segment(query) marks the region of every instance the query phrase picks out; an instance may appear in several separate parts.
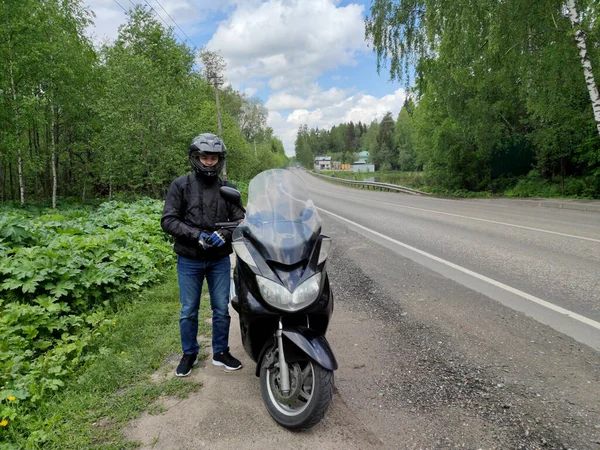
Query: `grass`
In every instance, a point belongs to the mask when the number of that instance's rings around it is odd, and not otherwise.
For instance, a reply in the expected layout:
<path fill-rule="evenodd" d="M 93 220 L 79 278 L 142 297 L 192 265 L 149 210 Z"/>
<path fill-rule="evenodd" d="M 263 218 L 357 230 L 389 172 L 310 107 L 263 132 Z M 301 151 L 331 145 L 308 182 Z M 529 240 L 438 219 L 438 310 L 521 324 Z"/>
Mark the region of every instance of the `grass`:
<path fill-rule="evenodd" d="M 362 172 L 340 171 L 320 171 L 319 173 L 329 176 L 334 176 L 338 178 L 361 181 L 368 179 L 386 183 L 395 184 L 416 189 L 422 189 L 425 185 L 422 172 L 404 172 L 396 171 Z"/>
<path fill-rule="evenodd" d="M 502 177 L 491 181 L 488 190 L 482 191 L 470 191 L 462 189 L 451 190 L 438 186 L 428 185 L 423 172 L 408 172 L 390 171 L 366 173 L 362 172 L 356 173 L 345 171 L 321 171 L 317 173 L 338 178 L 361 181 L 367 179 L 374 179 L 375 181 L 399 185 L 423 191 L 440 197 L 471 198 L 516 197 L 594 199 L 600 198 L 600 178 L 591 176 L 583 177 L 568 177 L 564 179 L 557 177 L 550 179 L 542 179 L 534 169 L 528 175 L 519 177 Z"/>
<path fill-rule="evenodd" d="M 137 417 L 161 396 L 184 397 L 200 388 L 199 383 L 173 377 L 162 381 L 153 381 L 150 376 L 161 367 L 169 357 L 178 357 L 180 350 L 178 319 L 179 313 L 178 289 L 175 270 L 167 274 L 163 283 L 145 291 L 116 314 L 114 329 L 102 342 L 97 342 L 95 350 L 100 355 L 50 401 L 23 421 L 25 425 L 11 429 L 9 439 L 14 445 L 0 444 L 0 449 L 111 449 L 136 448 L 138 444 L 125 441 L 120 432 L 128 422 Z M 198 333 L 210 336 L 210 325 L 203 319 L 211 316 L 209 302 L 202 298 Z M 160 413 L 160 408 L 153 408 L 151 412 Z"/>

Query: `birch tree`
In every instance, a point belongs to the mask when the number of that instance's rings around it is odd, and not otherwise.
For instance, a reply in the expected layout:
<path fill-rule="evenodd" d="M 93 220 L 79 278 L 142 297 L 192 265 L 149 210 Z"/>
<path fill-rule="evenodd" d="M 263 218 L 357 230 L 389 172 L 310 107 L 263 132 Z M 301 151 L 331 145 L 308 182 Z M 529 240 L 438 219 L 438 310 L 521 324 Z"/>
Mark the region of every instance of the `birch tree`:
<path fill-rule="evenodd" d="M 583 70 L 586 84 L 592 105 L 597 128 L 600 135 L 600 97 L 594 76 L 590 59 L 588 53 L 586 43 L 586 34 L 582 28 L 579 14 L 575 0 L 566 0 L 566 6 L 569 17 L 575 33 L 575 39 L 579 52 L 581 63 Z"/>
<path fill-rule="evenodd" d="M 25 100 L 31 89 L 31 72 L 35 67 L 35 57 L 30 50 L 40 41 L 35 32 L 37 20 L 35 16 L 31 17 L 29 27 L 27 21 L 27 16 L 31 11 L 36 9 L 34 2 L 13 0 L 0 3 L 0 60 L 4 61 L 0 66 L 2 73 L 2 106 L 5 110 L 8 121 L 3 127 L 5 152 L 9 153 L 9 178 L 12 174 L 12 161 L 16 162 L 18 183 L 19 200 L 22 205 L 26 199 L 24 158 L 23 154 L 25 149 L 24 144 L 25 140 L 23 134 L 25 127 L 23 119 L 23 111 Z"/>
<path fill-rule="evenodd" d="M 509 176 L 522 175 L 508 161 L 522 155 L 534 154 L 536 158 L 518 165 L 522 168 L 535 167 L 544 178 L 594 175 L 600 184 L 600 146 L 598 120 L 598 96 L 590 61 L 597 50 L 588 48 L 585 54 L 585 30 L 597 19 L 596 0 L 540 0 L 514 0 L 502 2 L 490 0 L 448 2 L 444 0 L 375 0 L 365 23 L 365 36 L 377 54 L 378 70 L 388 68 L 390 77 L 414 86 L 417 96 L 415 146 L 418 161 L 423 163 L 425 170 L 435 174 L 432 179 L 442 180 L 449 188 L 480 189 L 488 185 L 492 177 L 502 173 Z M 579 73 L 576 49 L 585 68 L 585 81 L 572 75 Z M 591 136 L 588 124 L 593 118 L 595 132 Z M 578 46 L 572 45 L 574 28 Z M 578 15 L 573 15 L 576 3 L 580 7 Z M 594 102 L 593 114 L 589 107 L 589 98 Z M 583 10 L 586 15 L 583 25 L 580 17 Z M 582 103 L 582 93 L 588 99 Z"/>

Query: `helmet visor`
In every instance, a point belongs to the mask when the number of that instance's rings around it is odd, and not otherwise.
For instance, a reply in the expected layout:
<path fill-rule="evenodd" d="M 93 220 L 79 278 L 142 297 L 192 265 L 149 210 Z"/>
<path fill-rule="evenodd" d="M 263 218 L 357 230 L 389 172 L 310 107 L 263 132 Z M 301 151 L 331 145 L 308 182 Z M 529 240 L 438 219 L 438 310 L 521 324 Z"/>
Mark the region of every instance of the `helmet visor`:
<path fill-rule="evenodd" d="M 206 152 L 200 150 L 190 151 L 189 158 L 192 166 L 195 171 L 203 175 L 206 175 L 212 177 L 219 174 L 223 167 L 225 158 L 222 153 Z"/>

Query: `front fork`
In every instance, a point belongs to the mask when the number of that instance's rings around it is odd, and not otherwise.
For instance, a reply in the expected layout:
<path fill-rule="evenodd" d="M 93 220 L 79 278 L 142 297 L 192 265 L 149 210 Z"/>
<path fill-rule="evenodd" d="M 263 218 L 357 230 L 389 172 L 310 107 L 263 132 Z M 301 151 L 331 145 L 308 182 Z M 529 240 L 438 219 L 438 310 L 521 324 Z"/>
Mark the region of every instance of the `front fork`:
<path fill-rule="evenodd" d="M 276 335 L 278 348 L 279 362 L 280 378 L 280 387 L 282 395 L 288 395 L 290 391 L 290 379 L 289 368 L 285 358 L 283 343 L 283 328 L 282 323 L 280 318 L 278 328 L 275 335 Z"/>

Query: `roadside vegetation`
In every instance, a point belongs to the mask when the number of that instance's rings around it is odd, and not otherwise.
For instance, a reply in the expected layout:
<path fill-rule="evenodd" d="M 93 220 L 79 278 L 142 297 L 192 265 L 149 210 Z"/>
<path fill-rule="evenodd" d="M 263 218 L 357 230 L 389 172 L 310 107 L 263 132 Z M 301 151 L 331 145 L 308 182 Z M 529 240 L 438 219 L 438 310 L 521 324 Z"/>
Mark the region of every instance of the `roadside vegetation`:
<path fill-rule="evenodd" d="M 82 418 L 107 413 L 100 406 L 110 400 L 106 395 L 153 370 L 168 353 L 176 351 L 178 299 L 173 270 L 174 260 L 170 241 L 158 226 L 163 202 L 146 199 L 131 203 L 105 202 L 96 209 L 73 208 L 64 210 L 3 209 L 0 218 L 0 387 L 0 412 L 1 416 L 0 441 L 1 448 L 46 448 L 56 438 L 56 448 L 66 448 L 59 431 L 65 427 L 67 440 L 82 432 Z M 156 387 L 143 389 L 135 395 L 151 397 L 162 391 Z M 160 281 L 166 283 L 150 292 L 147 287 Z M 86 403 L 86 396 L 92 396 L 98 404 Z M 123 407 L 112 412 L 117 415 L 132 407 Z M 68 421 L 62 414 L 72 415 Z"/>
<path fill-rule="evenodd" d="M 124 441 L 121 432 L 122 427 L 146 409 L 150 404 L 163 396 L 184 397 L 201 387 L 198 383 L 173 377 L 152 377 L 165 364 L 165 360 L 179 353 L 180 344 L 177 323 L 179 312 L 176 275 L 173 269 L 166 269 L 155 287 L 144 289 L 134 296 L 122 296 L 115 308 L 103 311 L 109 318 L 108 328 L 94 337 L 82 353 L 87 361 L 75 369 L 72 376 L 64 378 L 65 387 L 48 393 L 34 408 L 19 400 L 13 406 L 20 415 L 1 432 L 0 449 L 40 449 L 134 448 L 136 444 Z M 200 320 L 200 334 L 210 335 L 210 327 L 204 320 Z M 210 316 L 207 300 L 201 303 L 201 315 L 205 318 Z M 156 414 L 161 413 L 159 408 L 150 412 Z"/>
<path fill-rule="evenodd" d="M 84 30 L 94 17 L 77 0 L 23 1 L 0 4 L 0 58 L 5 64 L 0 65 L 0 201 L 11 204 L 42 203 L 55 206 L 66 201 L 97 204 L 97 199 L 136 198 L 144 195 L 163 199 L 171 180 L 189 171 L 187 151 L 192 138 L 199 133 L 220 133 L 228 149 L 227 172 L 229 180 L 247 180 L 265 169 L 287 165 L 282 142 L 266 124 L 268 110 L 259 99 L 246 96 L 229 86 L 219 91 L 222 135 L 219 130 L 214 89 L 204 70 L 198 68 L 194 50 L 176 40 L 172 30 L 165 28 L 148 7 L 132 7 L 115 40 L 96 48 Z"/>
<path fill-rule="evenodd" d="M 195 135 L 205 132 L 219 133 L 214 87 L 203 71 L 197 69 L 195 51 L 175 39 L 173 32 L 160 24 L 149 9 L 138 5 L 129 10 L 127 23 L 120 27 L 117 39 L 96 48 L 84 31 L 94 15 L 75 0 L 3 2 L 0 8 L 0 89 L 0 449 L 124 448 L 135 445 L 121 439 L 120 428 L 161 395 L 185 395 L 200 386 L 175 379 L 155 380 L 149 376 L 180 350 L 178 323 L 179 305 L 172 240 L 159 226 L 165 192 L 175 178 L 189 172 L 188 144 Z M 257 100 L 228 87 L 220 88 L 222 136 L 228 148 L 227 175 L 246 199 L 248 181 L 260 171 L 288 164 L 281 142 L 266 125 L 267 109 Z M 207 315 L 207 302 L 203 302 L 202 314 Z M 209 333 L 207 325 L 200 332 Z"/>
<path fill-rule="evenodd" d="M 600 99 L 597 85 L 600 56 L 600 8 L 597 0 L 480 1 L 466 5 L 464 1 L 444 2 L 437 0 L 374 0 L 365 20 L 366 37 L 377 56 L 378 70 L 389 71 L 390 79 L 406 83 L 406 99 L 403 105 L 378 120 L 339 123 L 329 129 L 310 128 L 306 123 L 299 127 L 296 140 L 296 158 L 305 167 L 311 170 L 315 156 L 327 156 L 341 163 L 353 163 L 363 151 L 368 151 L 368 160 L 385 180 L 387 171 L 420 172 L 421 188 L 446 195 L 490 195 L 554 197 L 600 198 Z"/>
<path fill-rule="evenodd" d="M 520 177 L 500 177 L 492 181 L 487 190 L 477 191 L 472 191 L 461 189 L 452 190 L 430 182 L 426 173 L 422 172 L 382 171 L 372 172 L 357 172 L 335 171 L 317 171 L 321 174 L 345 179 L 362 181 L 367 180 L 395 184 L 441 196 L 450 197 L 487 198 L 496 197 L 549 198 L 600 199 L 600 194 L 596 189 L 594 177 L 570 177 L 564 178 L 558 177 L 548 180 L 540 177 L 537 171 L 531 171 L 528 175 Z"/>

